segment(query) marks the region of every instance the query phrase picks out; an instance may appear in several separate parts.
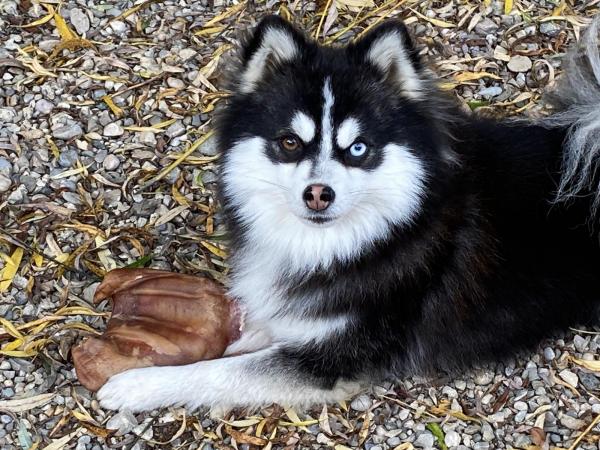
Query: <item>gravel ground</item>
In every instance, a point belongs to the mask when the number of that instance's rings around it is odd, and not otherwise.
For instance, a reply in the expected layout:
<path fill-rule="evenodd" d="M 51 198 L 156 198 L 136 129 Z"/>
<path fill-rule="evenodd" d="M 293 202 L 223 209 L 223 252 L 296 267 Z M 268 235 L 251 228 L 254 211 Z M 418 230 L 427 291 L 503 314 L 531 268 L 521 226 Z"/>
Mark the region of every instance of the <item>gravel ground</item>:
<path fill-rule="evenodd" d="M 376 387 L 347 403 L 298 412 L 273 406 L 260 411 L 233 411 L 223 420 L 175 409 L 135 415 L 101 410 L 92 393 L 77 384 L 69 353 L 72 344 L 105 325 L 107 304 L 91 305 L 94 290 L 105 271 L 130 264 L 201 274 L 222 280 L 227 274 L 225 235 L 213 198 L 215 149 L 209 133 L 212 110 L 227 93 L 220 90 L 219 63 L 243 29 L 250 27 L 265 11 L 277 11 L 296 20 L 325 42 L 343 42 L 386 16 L 405 18 L 446 89 L 453 90 L 464 107 L 480 114 L 541 114 L 540 93 L 560 73 L 560 56 L 597 11 L 599 1 L 371 1 L 361 0 L 264 2 L 196 1 L 59 1 L 0 0 L 0 318 L 0 449 L 203 448 L 352 448 L 409 450 L 413 448 L 500 449 L 600 449 L 600 331 L 573 329 L 542 343 L 536 351 L 506 363 L 475 369 L 457 378 L 424 379 L 415 377 Z"/>

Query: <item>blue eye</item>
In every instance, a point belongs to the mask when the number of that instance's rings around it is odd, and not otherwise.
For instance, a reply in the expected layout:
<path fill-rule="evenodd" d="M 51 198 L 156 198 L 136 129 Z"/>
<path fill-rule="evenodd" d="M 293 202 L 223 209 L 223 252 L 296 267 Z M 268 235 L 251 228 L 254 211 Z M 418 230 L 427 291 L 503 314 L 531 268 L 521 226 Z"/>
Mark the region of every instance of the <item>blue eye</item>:
<path fill-rule="evenodd" d="M 349 152 L 351 156 L 356 157 L 361 157 L 365 155 L 368 149 L 367 145 L 365 143 L 361 142 L 355 142 L 355 143 L 351 145 L 348 149 Z"/>

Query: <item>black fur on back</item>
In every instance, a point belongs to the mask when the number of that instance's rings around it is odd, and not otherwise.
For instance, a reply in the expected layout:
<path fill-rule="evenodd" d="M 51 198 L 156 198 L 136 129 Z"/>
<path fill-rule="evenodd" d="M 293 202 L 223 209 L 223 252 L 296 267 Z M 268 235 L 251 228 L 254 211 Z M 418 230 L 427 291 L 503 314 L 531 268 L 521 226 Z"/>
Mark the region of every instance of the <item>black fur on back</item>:
<path fill-rule="evenodd" d="M 433 87 L 408 39 L 411 60 L 424 79 L 425 95 L 421 101 L 408 100 L 388 85 L 374 83 L 373 68 L 350 62 L 353 50 L 366 45 L 383 30 L 376 29 L 348 49 L 321 48 L 294 29 L 295 36 L 302 45 L 301 65 L 309 74 L 341 73 L 332 83 L 345 82 L 348 98 L 361 97 L 361 101 L 370 102 L 375 120 L 370 124 L 388 139 L 406 141 L 420 151 L 429 173 L 425 199 L 417 218 L 409 225 L 393 225 L 389 237 L 365 248 L 360 257 L 348 262 L 336 262 L 326 270 L 282 276 L 278 283 L 292 297 L 299 294 L 315 301 L 286 305 L 285 312 L 305 318 L 333 317 L 342 313 L 352 316 L 352 327 L 326 340 L 283 348 L 278 357 L 282 366 L 295 366 L 329 387 L 337 380 L 384 375 L 393 372 L 437 369 L 452 370 L 481 361 L 495 360 L 535 344 L 554 331 L 578 324 L 591 325 L 599 323 L 600 285 L 600 249 L 597 235 L 590 234 L 586 223 L 592 198 L 573 199 L 569 204 L 552 203 L 560 182 L 568 123 L 555 126 L 525 122 L 483 120 L 468 116 Z M 240 137 L 269 132 L 265 109 L 274 117 L 286 115 L 285 102 L 305 102 L 296 93 L 310 90 L 313 79 L 299 77 L 297 68 L 275 67 L 251 95 L 235 92 L 220 117 L 217 131 L 225 165 L 229 149 Z M 232 235 L 233 272 L 238 249 L 247 244 L 246 231 L 230 201 L 224 194 L 223 205 Z M 258 44 L 256 39 L 265 25 L 290 27 L 279 19 L 268 18 L 245 47 L 237 71 L 241 71 Z M 405 27 L 393 22 L 382 27 Z M 319 104 L 307 106 L 319 110 Z"/>

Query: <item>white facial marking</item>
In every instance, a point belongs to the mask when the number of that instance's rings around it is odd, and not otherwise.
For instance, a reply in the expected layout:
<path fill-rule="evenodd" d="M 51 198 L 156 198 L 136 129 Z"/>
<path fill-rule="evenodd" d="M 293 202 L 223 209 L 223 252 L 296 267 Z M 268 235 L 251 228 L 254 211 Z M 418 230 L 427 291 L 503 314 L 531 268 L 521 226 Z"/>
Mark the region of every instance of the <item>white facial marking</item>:
<path fill-rule="evenodd" d="M 299 50 L 293 36 L 283 30 L 276 28 L 267 28 L 264 33 L 260 47 L 248 62 L 247 67 L 242 76 L 240 87 L 241 93 L 249 93 L 253 91 L 258 80 L 262 77 L 269 55 L 272 55 L 276 61 L 281 63 L 290 61 L 299 54 Z"/>
<path fill-rule="evenodd" d="M 291 127 L 295 134 L 302 139 L 305 143 L 311 142 L 315 136 L 316 130 L 316 126 L 314 121 L 306 114 L 298 110 L 294 115 L 292 120 Z"/>
<path fill-rule="evenodd" d="M 331 80 L 328 76 L 325 81 L 323 88 L 323 112 L 321 128 L 321 146 L 319 156 L 317 163 L 318 172 L 322 172 L 324 166 L 331 158 L 333 150 L 333 126 L 332 111 L 335 101 L 331 86 Z"/>
<path fill-rule="evenodd" d="M 344 149 L 348 147 L 357 140 L 361 132 L 361 127 L 359 122 L 356 118 L 350 117 L 342 122 L 338 128 L 337 133 L 337 143 L 340 148 Z"/>
<path fill-rule="evenodd" d="M 402 85 L 405 92 L 409 97 L 416 98 L 421 97 L 421 81 L 410 60 L 404 48 L 401 35 L 396 32 L 391 32 L 379 38 L 373 43 L 369 52 L 367 58 L 381 69 L 385 74 L 389 71 L 392 65 L 394 65 L 399 77 L 399 81 Z"/>

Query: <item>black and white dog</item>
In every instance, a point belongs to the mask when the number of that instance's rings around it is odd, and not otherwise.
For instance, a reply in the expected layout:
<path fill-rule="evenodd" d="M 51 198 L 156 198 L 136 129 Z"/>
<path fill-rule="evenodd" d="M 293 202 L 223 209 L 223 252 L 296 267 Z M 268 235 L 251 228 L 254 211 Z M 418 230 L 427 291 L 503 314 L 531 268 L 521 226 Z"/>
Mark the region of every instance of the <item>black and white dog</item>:
<path fill-rule="evenodd" d="M 404 25 L 396 20 L 384 23 L 346 47 L 322 47 L 279 17 L 264 18 L 242 50 L 235 87 L 217 127 L 222 152 L 221 173 L 223 205 L 232 235 L 230 294 L 241 302 L 247 313 L 244 335 L 227 350 L 228 357 L 184 366 L 135 369 L 112 377 L 98 394 L 103 407 L 146 410 L 169 405 L 228 407 L 276 403 L 299 406 L 345 399 L 367 382 L 395 374 L 436 369 L 450 370 L 484 360 L 495 359 L 534 344 L 553 330 L 600 320 L 600 249 L 596 225 L 599 200 L 600 116 L 600 63 L 597 19 L 565 62 L 566 74 L 553 100 L 558 112 L 541 122 L 483 120 L 467 116 L 439 91 L 420 60 Z"/>

